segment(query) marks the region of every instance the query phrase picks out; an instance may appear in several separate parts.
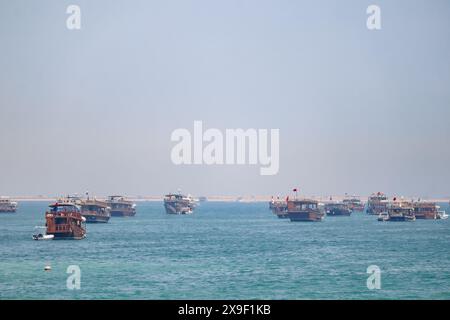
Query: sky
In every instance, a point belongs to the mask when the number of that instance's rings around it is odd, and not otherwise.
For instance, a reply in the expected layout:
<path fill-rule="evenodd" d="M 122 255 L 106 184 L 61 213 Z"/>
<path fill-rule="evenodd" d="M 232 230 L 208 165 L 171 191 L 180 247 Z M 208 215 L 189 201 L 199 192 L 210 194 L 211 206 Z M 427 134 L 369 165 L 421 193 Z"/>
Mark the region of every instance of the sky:
<path fill-rule="evenodd" d="M 379 190 L 394 196 L 450 197 L 450 3 L 445 0 L 354 1 L 222 0 L 108 1 L 0 0 L 0 195 L 56 195 L 89 192 L 93 194 L 161 195 L 178 190 L 195 195 L 283 195 L 295 187 L 306 195 L 353 194 L 366 195 Z M 192 132 L 195 120 L 202 121 L 204 127 L 222 130 L 238 128 L 280 129 L 280 167 L 277 175 L 261 176 L 258 165 L 174 165 L 170 156 L 174 143 L 170 138 L 174 129 L 185 128 Z M 71 3 L 81 7 L 81 30 L 68 30 L 66 9 Z M 373 3 L 381 8 L 381 30 L 368 30 L 366 9 Z"/>

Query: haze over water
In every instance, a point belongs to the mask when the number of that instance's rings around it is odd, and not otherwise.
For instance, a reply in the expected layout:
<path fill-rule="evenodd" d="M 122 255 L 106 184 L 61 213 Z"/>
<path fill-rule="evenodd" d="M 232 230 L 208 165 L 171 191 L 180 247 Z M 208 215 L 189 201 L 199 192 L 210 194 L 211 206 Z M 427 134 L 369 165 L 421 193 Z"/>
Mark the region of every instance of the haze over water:
<path fill-rule="evenodd" d="M 0 1 L 0 151 L 0 195 L 64 195 L 89 191 L 93 194 L 161 195 L 181 188 L 184 192 L 199 195 L 283 194 L 295 186 L 308 195 L 349 194 L 368 195 L 376 190 L 399 196 L 446 197 L 450 196 L 450 151 L 448 147 L 450 108 L 450 7 L 447 0 L 425 1 L 376 1 L 381 9 L 381 30 L 369 31 L 366 26 L 368 1 L 240 1 L 173 0 L 165 1 L 85 1 L 18 1 Z M 206 128 L 232 128 L 280 129 L 280 171 L 276 176 L 259 176 L 259 166 L 175 166 L 170 159 L 170 133 L 177 128 L 191 129 L 195 120 L 202 120 Z M 66 6 L 76 3 L 81 9 L 81 30 L 66 29 Z"/>

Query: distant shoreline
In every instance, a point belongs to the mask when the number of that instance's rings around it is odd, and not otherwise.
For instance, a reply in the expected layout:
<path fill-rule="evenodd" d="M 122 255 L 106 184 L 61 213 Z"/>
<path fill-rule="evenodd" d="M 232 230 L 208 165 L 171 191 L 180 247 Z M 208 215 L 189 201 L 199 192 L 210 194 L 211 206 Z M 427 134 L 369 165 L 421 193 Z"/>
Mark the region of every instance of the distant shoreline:
<path fill-rule="evenodd" d="M 272 196 L 211 196 L 206 198 L 206 202 L 235 202 L 246 203 L 263 202 L 267 202 L 272 201 Z M 35 202 L 39 201 L 48 202 L 54 202 L 61 197 L 39 197 L 25 196 L 23 197 L 7 197 L 12 200 L 22 202 Z M 135 202 L 162 202 L 164 197 L 160 196 L 127 196 L 128 199 Z M 405 200 L 415 199 L 414 200 L 420 199 L 424 201 L 441 202 L 449 202 L 450 198 L 436 198 L 404 197 Z M 304 197 L 326 202 L 330 200 L 330 196 L 306 196 Z M 331 196 L 331 200 L 339 201 L 345 198 L 344 196 Z M 367 202 L 368 197 L 360 197 L 361 201 Z M 100 199 L 104 199 L 107 197 L 94 197 Z M 285 197 L 281 197 L 278 199 L 285 199 Z M 292 194 L 290 197 L 293 198 Z M 277 197 L 273 197 L 275 199 Z"/>

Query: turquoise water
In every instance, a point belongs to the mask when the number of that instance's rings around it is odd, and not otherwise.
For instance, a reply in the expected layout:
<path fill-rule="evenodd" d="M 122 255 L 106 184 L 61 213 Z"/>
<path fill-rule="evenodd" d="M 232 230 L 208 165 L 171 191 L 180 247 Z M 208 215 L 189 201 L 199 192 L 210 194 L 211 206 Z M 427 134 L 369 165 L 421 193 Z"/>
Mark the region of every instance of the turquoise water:
<path fill-rule="evenodd" d="M 321 223 L 294 223 L 276 218 L 269 212 L 267 203 L 201 203 L 193 216 L 173 216 L 164 214 L 162 202 L 138 202 L 138 214 L 133 218 L 112 218 L 109 224 L 88 225 L 88 237 L 80 241 L 32 241 L 31 236 L 36 225 L 44 225 L 43 213 L 47 204 L 43 202 L 22 202 L 18 214 L 0 214 L 0 299 L 381 299 L 450 299 L 450 220 L 434 221 L 420 220 L 408 223 L 381 223 L 376 221 L 376 217 L 363 214 L 354 214 L 350 217 L 328 217 Z M 66 286 L 66 270 L 69 265 L 78 265 L 81 270 L 81 290 L 69 290 Z M 369 265 L 377 265 L 381 270 L 381 290 L 368 290 L 366 284 L 367 276 L 366 270 Z M 43 271 L 45 265 L 51 265 L 52 271 Z M 441 204 L 442 209 L 448 210 L 447 204 Z"/>

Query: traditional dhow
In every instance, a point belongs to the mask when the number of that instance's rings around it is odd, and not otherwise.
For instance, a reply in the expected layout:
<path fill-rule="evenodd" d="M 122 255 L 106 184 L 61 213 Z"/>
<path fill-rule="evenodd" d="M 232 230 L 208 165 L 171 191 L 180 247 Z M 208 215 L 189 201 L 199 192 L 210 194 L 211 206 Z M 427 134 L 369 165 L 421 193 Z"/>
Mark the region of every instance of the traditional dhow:
<path fill-rule="evenodd" d="M 275 200 L 272 198 L 269 204 L 269 208 L 272 212 L 274 214 L 279 218 L 288 218 L 287 209 L 287 202 L 278 198 Z"/>
<path fill-rule="evenodd" d="M 305 199 L 299 200 L 298 199 L 292 200 L 287 199 L 287 212 L 288 216 L 291 221 L 300 221 L 311 222 L 322 221 L 324 214 L 319 208 L 318 201 L 309 199 Z"/>
<path fill-rule="evenodd" d="M 381 221 L 404 222 L 405 221 L 415 221 L 416 219 L 414 212 L 414 208 L 411 203 L 402 201 L 398 202 L 394 200 L 394 201 L 388 205 L 387 212 L 385 213 L 380 213 L 378 220 Z"/>
<path fill-rule="evenodd" d="M 81 212 L 82 216 L 86 218 L 86 223 L 107 223 L 111 216 L 111 209 L 106 202 L 101 201 L 97 200 L 88 200 L 81 201 L 80 208 L 81 206 Z"/>
<path fill-rule="evenodd" d="M 352 212 L 352 211 L 349 206 L 345 203 L 336 202 L 334 203 L 326 203 L 324 209 L 327 216 L 350 216 Z"/>
<path fill-rule="evenodd" d="M 58 200 L 59 203 L 69 203 L 74 204 L 80 207 L 81 212 L 82 216 L 86 218 L 86 223 L 107 223 L 111 216 L 111 209 L 105 201 L 100 201 L 96 199 L 90 199 L 87 192 L 88 198 L 84 199 L 78 196 L 67 196 Z"/>
<path fill-rule="evenodd" d="M 365 207 L 365 204 L 361 201 L 359 197 L 355 196 L 350 196 L 352 197 L 347 196 L 343 199 L 342 203 L 347 205 L 352 212 L 363 212 Z"/>
<path fill-rule="evenodd" d="M 116 195 L 112 196 L 109 196 L 107 201 L 106 202 L 107 206 L 111 207 L 110 208 L 110 213 L 111 217 L 123 217 L 134 216 L 136 213 L 136 204 L 131 201 L 127 200 L 124 196 Z"/>
<path fill-rule="evenodd" d="M 371 195 L 368 200 L 368 204 L 366 212 L 373 215 L 378 215 L 383 212 L 386 212 L 389 202 L 387 196 L 381 192 L 378 192 Z"/>
<path fill-rule="evenodd" d="M 447 219 L 448 215 L 444 211 L 438 210 L 441 208 L 435 202 L 419 201 L 413 203 L 414 211 L 414 212 L 416 219 L 433 219 L 431 220 Z"/>
<path fill-rule="evenodd" d="M 48 210 L 45 215 L 46 221 L 46 235 L 53 235 L 53 239 L 70 239 L 79 240 L 85 238 L 86 234 L 86 230 L 85 223 L 86 219 L 81 215 L 81 211 L 78 205 L 71 203 L 58 203 L 50 205 Z"/>
<path fill-rule="evenodd" d="M 195 202 L 193 198 L 189 196 L 182 195 L 181 193 L 173 194 L 175 193 L 171 193 L 164 196 L 164 206 L 167 214 L 192 214 L 194 210 L 195 206 Z"/>
<path fill-rule="evenodd" d="M 9 198 L 3 197 L 1 198 L 0 199 L 0 213 L 15 213 L 17 209 L 17 202 L 11 201 Z"/>

